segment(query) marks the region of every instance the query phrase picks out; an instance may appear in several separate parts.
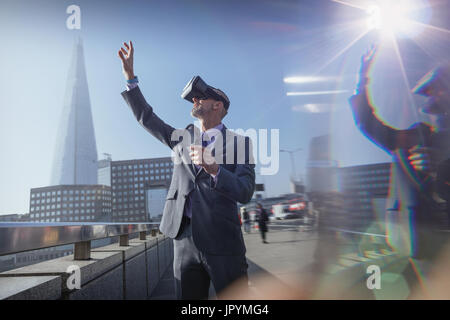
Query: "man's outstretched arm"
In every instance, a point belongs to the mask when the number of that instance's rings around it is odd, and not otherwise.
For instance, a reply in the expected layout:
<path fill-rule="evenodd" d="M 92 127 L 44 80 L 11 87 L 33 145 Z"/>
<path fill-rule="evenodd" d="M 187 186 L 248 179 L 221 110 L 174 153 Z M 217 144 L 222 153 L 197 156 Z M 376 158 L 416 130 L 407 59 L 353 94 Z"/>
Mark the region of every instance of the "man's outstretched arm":
<path fill-rule="evenodd" d="M 362 57 L 361 66 L 356 92 L 349 100 L 355 122 L 357 126 L 368 138 L 387 151 L 393 151 L 396 147 L 396 140 L 397 130 L 383 123 L 383 121 L 377 117 L 375 109 L 370 101 L 368 89 L 369 79 L 369 73 L 373 63 L 374 58 L 376 54 L 377 48 L 373 47 Z"/>
<path fill-rule="evenodd" d="M 172 141 L 171 137 L 175 129 L 163 121 L 153 112 L 153 108 L 147 103 L 137 84 L 137 78 L 135 77 L 133 64 L 134 54 L 134 48 L 131 40 L 128 44 L 124 43 L 125 48 L 121 47 L 118 53 L 118 55 L 122 62 L 122 70 L 126 80 L 127 80 L 128 89 L 121 94 L 133 112 L 138 122 L 149 132 L 156 138 L 168 146 L 172 149 L 179 141 Z"/>

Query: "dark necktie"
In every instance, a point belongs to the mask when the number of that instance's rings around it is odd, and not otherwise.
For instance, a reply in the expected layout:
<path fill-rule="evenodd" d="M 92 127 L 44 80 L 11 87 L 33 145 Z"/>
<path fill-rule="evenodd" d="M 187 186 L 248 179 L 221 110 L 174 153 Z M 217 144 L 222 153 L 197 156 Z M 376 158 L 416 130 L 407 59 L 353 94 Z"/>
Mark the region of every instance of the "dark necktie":
<path fill-rule="evenodd" d="M 207 147 L 209 145 L 214 142 L 215 138 L 214 135 L 210 140 L 206 138 L 208 138 L 208 135 L 206 134 L 204 134 L 202 141 L 202 145 L 203 147 Z"/>

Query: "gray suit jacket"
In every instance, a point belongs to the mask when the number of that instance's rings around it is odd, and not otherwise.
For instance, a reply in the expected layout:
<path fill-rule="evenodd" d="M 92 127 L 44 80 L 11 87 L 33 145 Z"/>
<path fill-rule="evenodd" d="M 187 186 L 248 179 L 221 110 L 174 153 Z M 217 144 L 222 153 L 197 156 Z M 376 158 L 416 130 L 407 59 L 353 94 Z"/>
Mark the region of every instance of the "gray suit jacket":
<path fill-rule="evenodd" d="M 165 205 L 160 230 L 169 237 L 175 238 L 179 230 L 187 197 L 191 195 L 192 215 L 192 232 L 193 240 L 197 248 L 205 253 L 216 255 L 237 255 L 245 253 L 245 246 L 238 217 L 237 202 L 248 203 L 252 197 L 255 186 L 255 173 L 251 142 L 249 138 L 233 133 L 224 126 L 214 146 L 216 160 L 220 166 L 220 171 L 215 184 L 212 177 L 203 170 L 197 171 L 189 158 L 189 148 L 192 143 L 198 144 L 198 138 L 201 134 L 199 129 L 192 124 L 188 125 L 185 129 L 175 129 L 161 120 L 153 111 L 153 109 L 146 101 L 138 87 L 128 91 L 121 92 L 123 97 L 133 112 L 139 123 L 156 138 L 173 150 L 174 170 Z"/>

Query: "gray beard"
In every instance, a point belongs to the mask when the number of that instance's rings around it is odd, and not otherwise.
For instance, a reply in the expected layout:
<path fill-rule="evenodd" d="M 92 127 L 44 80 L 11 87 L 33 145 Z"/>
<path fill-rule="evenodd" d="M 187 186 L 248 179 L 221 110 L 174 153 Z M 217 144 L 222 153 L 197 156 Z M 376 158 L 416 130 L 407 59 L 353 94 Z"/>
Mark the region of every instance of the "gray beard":
<path fill-rule="evenodd" d="M 205 110 L 200 107 L 201 108 L 193 108 L 191 111 L 191 115 L 196 118 L 200 118 L 205 114 Z"/>

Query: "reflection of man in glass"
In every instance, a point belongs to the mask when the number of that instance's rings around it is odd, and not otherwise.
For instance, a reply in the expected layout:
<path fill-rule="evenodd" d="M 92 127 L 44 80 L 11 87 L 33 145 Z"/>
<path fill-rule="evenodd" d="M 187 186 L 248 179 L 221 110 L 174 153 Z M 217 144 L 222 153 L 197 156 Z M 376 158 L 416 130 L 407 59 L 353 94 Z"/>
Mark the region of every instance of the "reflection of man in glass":
<path fill-rule="evenodd" d="M 435 252 L 439 241 L 436 238 L 438 225 L 445 216 L 445 201 L 439 196 L 440 192 L 436 188 L 436 177 L 439 165 L 443 161 L 450 158 L 450 65 L 435 68 L 422 78 L 412 92 L 428 97 L 428 101 L 421 111 L 432 115 L 434 123 L 433 127 L 423 122 L 417 123 L 404 130 L 395 129 L 384 123 L 376 114 L 375 108 L 369 99 L 368 86 L 370 68 L 377 50 L 375 47 L 363 56 L 360 73 L 360 77 L 356 93 L 349 99 L 357 126 L 362 132 L 378 145 L 390 153 L 393 157 L 386 217 L 386 223 L 388 242 L 397 252 L 419 258 L 428 257 Z"/>

